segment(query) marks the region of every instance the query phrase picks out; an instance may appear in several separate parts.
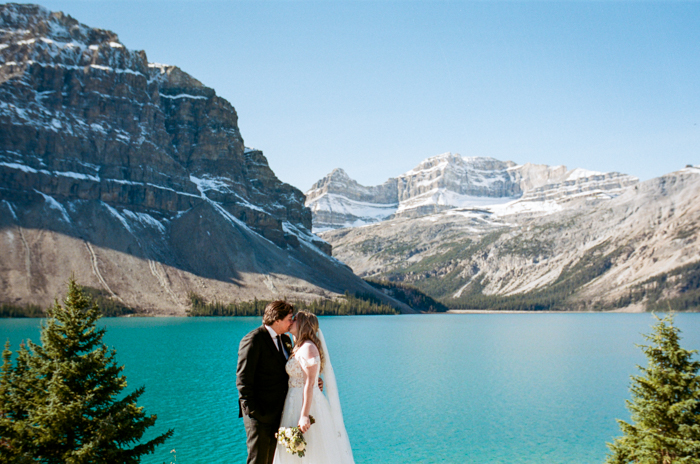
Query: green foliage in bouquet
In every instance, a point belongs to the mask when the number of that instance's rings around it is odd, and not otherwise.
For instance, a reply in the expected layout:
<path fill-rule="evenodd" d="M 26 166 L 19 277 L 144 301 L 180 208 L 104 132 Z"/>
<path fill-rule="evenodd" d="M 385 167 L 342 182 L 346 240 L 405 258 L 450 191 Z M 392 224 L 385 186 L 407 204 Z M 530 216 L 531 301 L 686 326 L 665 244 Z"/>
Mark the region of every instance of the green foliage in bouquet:
<path fill-rule="evenodd" d="M 282 444 L 285 448 L 286 452 L 297 455 L 301 458 L 305 456 L 306 446 L 306 441 L 301 431 L 298 426 L 293 427 L 280 427 L 278 431 L 275 435 L 279 444 Z M 309 416 L 310 423 L 314 425 L 315 421 L 313 416 Z"/>
<path fill-rule="evenodd" d="M 611 450 L 605 463 L 610 464 L 636 463 L 641 464 L 675 464 L 700 462 L 700 378 L 698 374 L 700 363 L 691 359 L 697 350 L 688 351 L 680 347 L 679 329 L 673 325 L 673 314 L 657 320 L 651 335 L 644 335 L 651 344 L 639 346 L 649 361 L 646 368 L 639 366 L 642 375 L 632 377 L 632 400 L 627 400 L 627 406 L 631 413 L 633 423 L 617 420 L 624 435 L 617 438 L 608 446 Z"/>
<path fill-rule="evenodd" d="M 68 293 L 62 306 L 57 302 L 48 312 L 49 317 L 41 331 L 41 346 L 30 342 L 20 346 L 14 366 L 8 342 L 3 353 L 3 361 L 0 386 L 0 462 L 39 462 L 51 464 L 124 463 L 139 463 L 142 455 L 150 453 L 172 435 L 172 429 L 145 443 L 138 444 L 145 431 L 155 423 L 156 415 L 148 416 L 135 402 L 144 391 L 143 387 L 125 396 L 120 395 L 127 385 L 125 376 L 121 374 L 123 367 L 116 363 L 116 353 L 101 342 L 106 329 L 98 329 L 95 324 L 100 317 L 99 308 L 87 298 L 72 278 L 68 284 Z"/>

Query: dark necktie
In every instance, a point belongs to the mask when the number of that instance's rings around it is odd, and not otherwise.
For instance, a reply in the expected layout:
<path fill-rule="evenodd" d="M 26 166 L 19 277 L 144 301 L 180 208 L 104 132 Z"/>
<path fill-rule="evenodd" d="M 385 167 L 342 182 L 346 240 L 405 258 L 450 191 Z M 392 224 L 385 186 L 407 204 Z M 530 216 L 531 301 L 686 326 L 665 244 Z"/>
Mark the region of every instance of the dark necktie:
<path fill-rule="evenodd" d="M 285 358 L 286 360 L 286 356 L 283 349 L 282 340 L 280 335 L 277 335 L 277 338 L 278 348 L 280 352 Z"/>

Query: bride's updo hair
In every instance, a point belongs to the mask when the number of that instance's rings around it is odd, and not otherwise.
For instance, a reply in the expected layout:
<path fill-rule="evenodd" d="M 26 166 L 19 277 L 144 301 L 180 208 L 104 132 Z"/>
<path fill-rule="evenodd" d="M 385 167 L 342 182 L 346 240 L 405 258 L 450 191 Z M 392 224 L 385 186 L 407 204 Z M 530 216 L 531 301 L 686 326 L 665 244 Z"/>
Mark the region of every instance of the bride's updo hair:
<path fill-rule="evenodd" d="M 300 347 L 304 341 L 309 340 L 315 344 L 319 352 L 320 358 L 321 371 L 323 371 L 324 359 L 325 359 L 322 345 L 318 336 L 319 325 L 318 318 L 314 314 L 304 311 L 299 311 L 295 317 L 297 328 L 297 336 L 295 342 L 295 347 Z"/>

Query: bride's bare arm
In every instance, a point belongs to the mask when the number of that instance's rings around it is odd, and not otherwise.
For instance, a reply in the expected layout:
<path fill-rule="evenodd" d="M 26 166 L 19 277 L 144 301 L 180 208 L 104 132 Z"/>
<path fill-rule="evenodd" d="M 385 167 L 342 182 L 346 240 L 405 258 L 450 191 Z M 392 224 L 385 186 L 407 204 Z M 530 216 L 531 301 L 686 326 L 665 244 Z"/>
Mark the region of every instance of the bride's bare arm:
<path fill-rule="evenodd" d="M 295 355 L 299 361 L 300 366 L 305 374 L 305 381 L 303 393 L 303 400 L 301 413 L 298 425 L 302 432 L 306 432 L 311 425 L 309 417 L 309 413 L 313 396 L 313 389 L 317 382 L 317 378 L 320 368 L 318 348 L 312 343 L 304 343 L 298 350 Z"/>

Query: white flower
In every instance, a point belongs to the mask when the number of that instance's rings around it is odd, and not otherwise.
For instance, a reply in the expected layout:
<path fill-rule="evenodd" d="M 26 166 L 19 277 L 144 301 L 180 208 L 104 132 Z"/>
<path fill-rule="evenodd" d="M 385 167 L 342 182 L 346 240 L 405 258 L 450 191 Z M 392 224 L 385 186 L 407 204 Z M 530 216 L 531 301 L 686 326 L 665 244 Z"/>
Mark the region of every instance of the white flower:
<path fill-rule="evenodd" d="M 297 445 L 296 450 L 297 452 L 306 450 L 305 449 L 305 443 L 302 441 Z"/>

